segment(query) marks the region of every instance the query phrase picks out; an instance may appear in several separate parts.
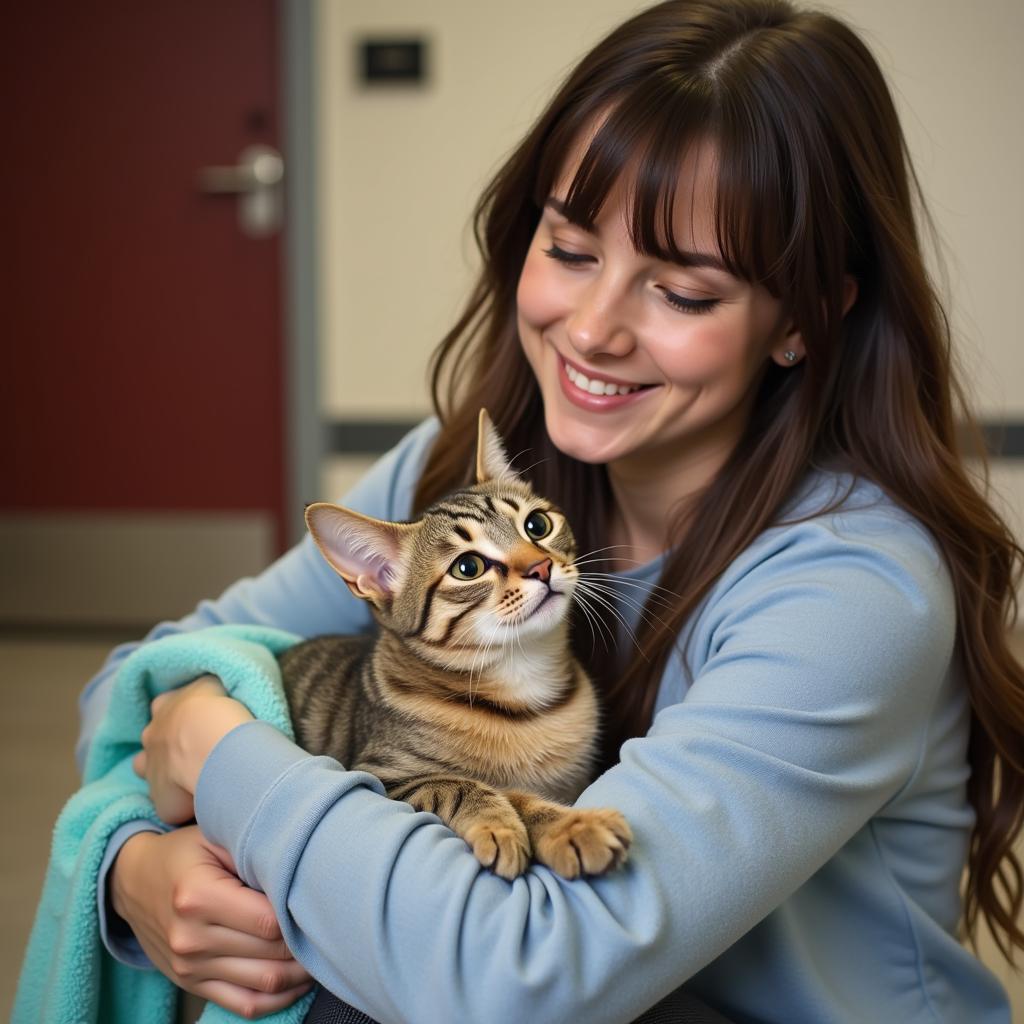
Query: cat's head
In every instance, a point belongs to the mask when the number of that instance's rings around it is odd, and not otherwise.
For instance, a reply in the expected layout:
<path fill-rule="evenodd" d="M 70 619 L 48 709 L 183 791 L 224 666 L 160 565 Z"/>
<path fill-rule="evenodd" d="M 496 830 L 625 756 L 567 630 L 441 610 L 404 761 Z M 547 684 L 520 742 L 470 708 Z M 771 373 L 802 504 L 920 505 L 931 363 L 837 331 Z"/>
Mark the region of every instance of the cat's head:
<path fill-rule="evenodd" d="M 428 659 L 451 668 L 479 667 L 508 647 L 564 628 L 577 577 L 575 540 L 563 513 L 536 493 L 511 468 L 502 442 L 485 411 L 480 412 L 475 485 L 452 493 L 428 508 L 415 522 L 403 523 L 380 521 L 329 503 L 312 503 L 305 512 L 308 528 L 325 558 L 356 596 L 371 602 L 381 623 L 403 636 Z"/>

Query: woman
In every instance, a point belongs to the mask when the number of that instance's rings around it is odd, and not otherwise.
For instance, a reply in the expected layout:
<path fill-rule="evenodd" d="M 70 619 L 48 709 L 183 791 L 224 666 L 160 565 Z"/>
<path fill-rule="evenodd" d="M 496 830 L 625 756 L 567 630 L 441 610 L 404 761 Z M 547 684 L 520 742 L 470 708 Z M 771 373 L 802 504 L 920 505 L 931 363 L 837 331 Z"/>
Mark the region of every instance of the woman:
<path fill-rule="evenodd" d="M 158 704 L 144 766 L 157 800 L 194 792 L 200 827 L 127 841 L 111 875 L 112 901 L 158 966 L 180 983 L 233 1008 L 271 1009 L 291 1000 L 307 979 L 277 937 L 329 988 L 382 1020 L 631 1020 L 681 984 L 731 1018 L 796 1021 L 1009 1021 L 1005 993 L 954 937 L 960 919 L 971 933 L 984 916 L 1008 951 L 1022 945 L 1020 869 L 1010 849 L 1024 812 L 1024 674 L 1004 642 L 1022 553 L 965 472 L 958 450 L 947 324 L 924 269 L 913 216 L 913 176 L 889 93 L 865 46 L 839 21 L 773 1 L 715 3 L 670 0 L 624 23 L 583 60 L 484 194 L 476 218 L 485 267 L 463 315 L 438 351 L 433 386 L 441 424 L 426 423 L 381 462 L 345 503 L 383 518 L 404 518 L 462 480 L 473 444 L 476 410 L 486 405 L 513 452 L 530 451 L 532 483 L 566 510 L 585 551 L 610 547 L 620 587 L 656 581 L 679 597 L 635 619 L 643 659 L 592 651 L 587 628 L 575 630 L 578 652 L 604 690 L 608 766 L 580 802 L 622 808 L 636 835 L 629 868 L 595 881 L 566 883 L 535 871 L 513 887 L 483 872 L 445 829 L 384 799 L 368 777 L 306 755 L 204 681 Z M 175 628 L 258 620 L 307 634 L 360 628 L 364 621 L 307 541 L 256 581 L 242 582 Z M 122 648 L 86 697 L 87 713 L 99 705 Z M 962 906 L 958 886 L 965 859 L 970 873 Z M 228 869 L 268 896 L 240 888 Z"/>

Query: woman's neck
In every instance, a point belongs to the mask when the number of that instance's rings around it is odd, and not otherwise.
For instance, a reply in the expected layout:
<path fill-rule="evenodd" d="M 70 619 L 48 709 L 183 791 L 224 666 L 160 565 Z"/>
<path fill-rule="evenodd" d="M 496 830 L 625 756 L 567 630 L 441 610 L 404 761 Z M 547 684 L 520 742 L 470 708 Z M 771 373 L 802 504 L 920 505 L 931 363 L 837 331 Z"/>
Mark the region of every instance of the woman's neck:
<path fill-rule="evenodd" d="M 619 546 L 611 548 L 613 570 L 622 572 L 649 562 L 661 555 L 680 538 L 671 536 L 671 529 L 685 509 L 688 500 L 697 496 L 713 479 L 724 464 L 732 449 L 731 445 L 701 452 L 699 457 L 673 462 L 655 453 L 644 459 L 631 458 L 608 464 L 608 474 L 614 500 L 612 519 L 609 525 L 609 544 Z"/>

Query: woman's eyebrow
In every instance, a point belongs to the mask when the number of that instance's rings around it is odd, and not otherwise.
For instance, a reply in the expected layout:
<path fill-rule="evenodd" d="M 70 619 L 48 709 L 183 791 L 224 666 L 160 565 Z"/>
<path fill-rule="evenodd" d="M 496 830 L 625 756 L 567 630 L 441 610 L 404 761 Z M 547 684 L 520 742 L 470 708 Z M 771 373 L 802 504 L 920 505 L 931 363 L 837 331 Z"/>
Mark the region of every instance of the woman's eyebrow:
<path fill-rule="evenodd" d="M 718 256 L 708 253 L 679 250 L 667 261 L 683 268 L 709 268 L 733 276 L 722 260 Z M 576 227 L 593 234 L 594 230 L 593 224 L 583 224 L 570 216 L 565 202 L 553 196 L 549 196 L 545 204 Z"/>

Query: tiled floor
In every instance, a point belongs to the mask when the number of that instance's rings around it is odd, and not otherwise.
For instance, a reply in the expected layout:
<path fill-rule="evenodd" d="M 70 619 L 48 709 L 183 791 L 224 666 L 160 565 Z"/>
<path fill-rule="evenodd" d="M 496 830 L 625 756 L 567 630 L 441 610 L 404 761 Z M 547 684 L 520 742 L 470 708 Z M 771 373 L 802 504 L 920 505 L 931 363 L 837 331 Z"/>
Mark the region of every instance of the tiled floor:
<path fill-rule="evenodd" d="M 0 931 L 0 1016 L 12 1002 L 23 949 L 30 927 L 47 860 L 50 830 L 61 805 L 78 783 L 72 753 L 77 727 L 76 698 L 84 682 L 97 670 L 114 640 L 65 640 L 0 636 L 0 775 L 4 780 L 4 814 L 8 839 L 0 845 L 0 911 L 9 925 Z M 1024 977 L 1015 976 L 989 952 L 983 952 L 1014 992 L 1016 1024 L 1024 1024 Z M 1017 639 L 1017 649 L 1024 658 L 1024 634 Z"/>

